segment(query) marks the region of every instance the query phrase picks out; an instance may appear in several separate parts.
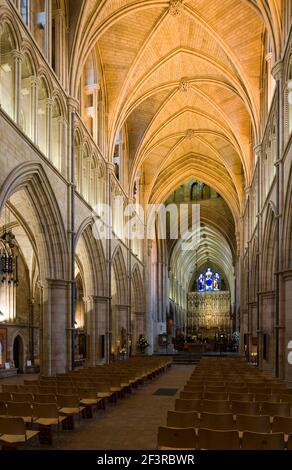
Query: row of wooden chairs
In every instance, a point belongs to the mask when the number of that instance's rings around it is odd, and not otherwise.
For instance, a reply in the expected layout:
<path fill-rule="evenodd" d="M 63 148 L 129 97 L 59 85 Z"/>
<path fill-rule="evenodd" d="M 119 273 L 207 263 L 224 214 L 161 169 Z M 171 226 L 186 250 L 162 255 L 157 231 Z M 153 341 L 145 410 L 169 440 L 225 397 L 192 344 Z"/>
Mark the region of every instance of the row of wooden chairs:
<path fill-rule="evenodd" d="M 229 358 L 202 358 L 199 364 L 194 370 L 175 403 L 175 411 L 168 411 L 167 426 L 160 426 L 158 433 L 158 449 L 212 449 L 217 450 L 254 449 L 277 449 L 292 448 L 292 419 L 291 415 L 292 401 L 292 394 L 286 385 L 254 368 L 241 359 Z"/>
<path fill-rule="evenodd" d="M 203 413 L 191 412 L 168 411 L 167 420 L 167 426 L 180 428 L 193 427 L 197 429 L 202 427 L 205 428 L 217 430 L 237 430 L 240 432 L 246 431 L 259 432 L 263 432 L 267 433 L 272 432 L 283 432 L 286 436 L 292 434 L 292 417 L 274 416 L 272 422 L 269 415 L 254 415 L 240 414 L 234 415 L 231 413 L 226 413 L 222 414 L 201 412 Z"/>
<path fill-rule="evenodd" d="M 200 392 L 196 392 L 185 390 L 180 392 L 180 398 L 189 399 L 199 399 L 218 400 L 241 401 L 251 401 L 262 402 L 266 401 L 279 402 L 288 402 L 292 404 L 292 394 L 280 393 L 260 393 L 257 391 L 252 391 L 244 393 L 226 392 L 212 392 L 206 391 Z"/>
<path fill-rule="evenodd" d="M 246 431 L 243 432 L 241 438 L 237 430 L 213 430 L 206 428 L 200 428 L 196 434 L 195 428 L 175 428 L 160 426 L 158 430 L 157 447 L 160 450 L 249 450 L 283 450 L 286 448 L 292 451 L 292 435 L 290 435 L 287 443 L 285 444 L 284 433 L 280 432 L 266 433 L 261 433 Z"/>
<path fill-rule="evenodd" d="M 127 387 L 131 388 L 133 384 L 141 383 L 141 379 L 152 377 L 165 371 L 172 364 L 169 358 L 144 358 L 137 361 L 123 361 L 132 365 L 128 368 L 125 363 L 117 372 L 116 367 L 105 367 L 107 373 L 101 374 L 99 366 L 95 369 L 86 369 L 83 374 L 75 372 L 71 377 L 62 373 L 63 380 L 59 377 L 49 378 L 42 378 L 26 381 L 24 385 L 13 385 L 3 384 L 0 396 L 0 442 L 4 445 L 14 445 L 26 442 L 38 434 L 38 431 L 26 428 L 36 425 L 50 429 L 56 425 L 58 431 L 60 423 L 77 415 L 80 419 L 82 413 L 90 407 L 103 403 Z M 136 369 L 141 365 L 142 374 Z"/>
<path fill-rule="evenodd" d="M 175 411 L 190 411 L 216 413 L 228 413 L 232 412 L 234 414 L 252 414 L 256 415 L 260 414 L 274 416 L 278 415 L 281 416 L 290 416 L 291 412 L 291 403 L 256 402 L 252 401 L 251 402 L 239 401 L 217 400 L 191 400 L 180 398 L 175 400 Z"/>
<path fill-rule="evenodd" d="M 28 403 L 8 402 L 6 403 L 0 402 L 0 417 L 15 417 L 22 418 L 25 423 L 29 424 L 36 423 L 45 426 L 58 425 L 67 418 L 65 416 L 71 416 L 74 414 L 78 414 L 85 408 L 79 406 L 79 402 L 71 400 L 64 402 L 60 399 L 59 399 L 58 403 Z"/>

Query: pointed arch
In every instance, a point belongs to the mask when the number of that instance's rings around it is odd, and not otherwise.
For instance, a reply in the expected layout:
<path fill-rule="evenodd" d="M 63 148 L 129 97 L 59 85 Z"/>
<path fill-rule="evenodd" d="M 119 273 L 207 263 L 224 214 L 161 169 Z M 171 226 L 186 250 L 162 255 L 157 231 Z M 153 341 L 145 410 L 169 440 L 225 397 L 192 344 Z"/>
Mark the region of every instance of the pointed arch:
<path fill-rule="evenodd" d="M 68 253 L 69 255 L 68 243 L 60 210 L 53 191 L 47 176 L 41 164 L 33 162 L 21 164 L 16 167 L 8 176 L 0 189 L 0 212 L 2 211 L 6 202 L 12 197 L 12 205 L 16 206 L 23 204 L 27 206 L 31 218 L 30 223 L 30 229 L 34 239 L 40 262 L 40 273 L 42 279 L 66 279 L 68 274 Z"/>
<path fill-rule="evenodd" d="M 292 269 L 292 165 L 291 168 L 287 184 L 288 191 L 287 192 L 285 204 L 284 209 L 284 214 L 283 221 L 284 219 L 283 236 L 283 258 L 285 261 L 285 269 Z"/>
<path fill-rule="evenodd" d="M 127 305 L 128 299 L 127 273 L 126 266 L 121 248 L 118 246 L 114 252 L 112 258 L 112 262 L 113 272 L 115 279 L 117 290 L 117 305 Z"/>
<path fill-rule="evenodd" d="M 96 239 L 93 234 L 93 226 L 94 222 L 92 218 L 88 218 L 83 221 L 76 234 L 75 241 L 75 252 L 78 259 L 82 265 L 82 269 L 84 280 L 84 284 L 86 296 L 93 295 L 99 296 L 101 297 L 106 295 L 107 289 L 107 276 L 106 261 L 103 247 L 101 241 Z"/>
<path fill-rule="evenodd" d="M 132 271 L 132 283 L 133 293 L 134 299 L 133 297 L 132 301 L 134 308 L 134 312 L 136 313 L 140 313 L 144 312 L 144 291 L 142 278 L 140 270 L 138 264 L 136 263 L 133 268 Z"/>
<path fill-rule="evenodd" d="M 268 211 L 266 217 L 265 227 L 263 237 L 263 248 L 262 263 L 263 285 L 263 290 L 269 291 L 274 290 L 275 286 L 275 259 L 276 251 L 275 247 L 276 235 L 276 219 L 274 209 L 272 204 L 270 203 L 268 207 Z"/>

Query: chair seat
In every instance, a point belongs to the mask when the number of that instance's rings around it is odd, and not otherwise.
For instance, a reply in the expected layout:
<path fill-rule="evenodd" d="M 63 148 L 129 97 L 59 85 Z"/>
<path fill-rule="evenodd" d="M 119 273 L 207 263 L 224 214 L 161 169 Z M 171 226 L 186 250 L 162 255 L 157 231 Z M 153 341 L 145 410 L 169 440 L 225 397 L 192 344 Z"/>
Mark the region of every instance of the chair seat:
<path fill-rule="evenodd" d="M 59 409 L 59 413 L 66 415 L 72 415 L 80 413 L 84 408 L 85 407 L 74 408 L 64 407 Z"/>
<path fill-rule="evenodd" d="M 39 432 L 40 431 L 26 430 L 26 435 L 16 435 L 2 434 L 0 437 L 0 441 L 2 441 L 10 444 L 23 443 L 37 435 Z"/>
<path fill-rule="evenodd" d="M 26 416 L 19 416 L 19 418 L 22 418 L 25 423 L 31 423 L 32 421 L 32 417 L 30 416 L 24 417 Z M 6 418 L 15 418 L 15 416 L 5 415 L 7 416 L 3 416 Z"/>
<path fill-rule="evenodd" d="M 86 406 L 87 405 L 94 405 L 98 403 L 98 402 L 102 400 L 98 398 L 94 399 L 93 397 L 92 399 L 88 398 L 83 398 L 85 399 L 81 399 L 80 402 L 81 404 Z"/>
<path fill-rule="evenodd" d="M 99 399 L 100 398 L 107 398 L 111 396 L 111 393 L 107 392 L 99 392 L 97 394 Z"/>
<path fill-rule="evenodd" d="M 66 417 L 65 416 L 61 416 L 58 418 L 38 418 L 34 420 L 34 423 L 36 423 L 42 426 L 46 426 L 57 425 L 66 419 Z"/>
<path fill-rule="evenodd" d="M 0 437 L 0 441 L 1 441 L 12 444 L 21 443 L 26 442 L 26 438 L 25 435 L 16 435 L 2 434 Z"/>
<path fill-rule="evenodd" d="M 113 392 L 118 392 L 122 390 L 122 387 L 110 387 L 110 391 Z"/>

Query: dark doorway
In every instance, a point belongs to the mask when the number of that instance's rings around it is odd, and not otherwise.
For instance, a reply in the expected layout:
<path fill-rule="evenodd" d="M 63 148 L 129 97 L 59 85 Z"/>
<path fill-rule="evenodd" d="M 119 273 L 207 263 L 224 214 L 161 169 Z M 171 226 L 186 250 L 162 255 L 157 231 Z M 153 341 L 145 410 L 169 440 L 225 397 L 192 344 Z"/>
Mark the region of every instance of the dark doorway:
<path fill-rule="evenodd" d="M 20 336 L 17 336 L 14 341 L 13 348 L 13 353 L 14 367 L 18 369 L 18 373 L 23 373 L 23 342 Z"/>

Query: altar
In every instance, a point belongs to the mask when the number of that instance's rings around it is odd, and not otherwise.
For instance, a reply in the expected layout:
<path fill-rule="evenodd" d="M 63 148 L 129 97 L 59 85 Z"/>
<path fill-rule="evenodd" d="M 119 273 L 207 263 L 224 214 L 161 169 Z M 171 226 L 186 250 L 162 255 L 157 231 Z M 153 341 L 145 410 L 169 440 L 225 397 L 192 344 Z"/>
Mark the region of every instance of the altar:
<path fill-rule="evenodd" d="M 228 335 L 232 333 L 232 321 L 230 313 L 230 291 L 205 291 L 203 292 L 192 292 L 188 293 L 187 304 L 187 329 L 188 335 L 199 335 L 213 340 L 216 334 L 221 333 Z"/>

